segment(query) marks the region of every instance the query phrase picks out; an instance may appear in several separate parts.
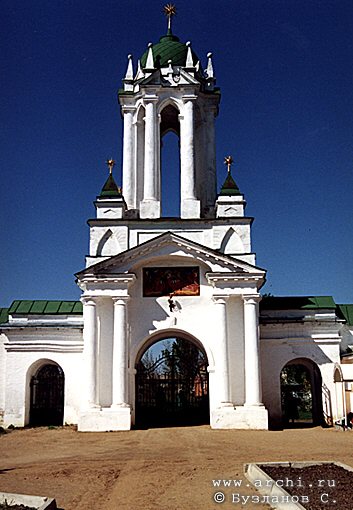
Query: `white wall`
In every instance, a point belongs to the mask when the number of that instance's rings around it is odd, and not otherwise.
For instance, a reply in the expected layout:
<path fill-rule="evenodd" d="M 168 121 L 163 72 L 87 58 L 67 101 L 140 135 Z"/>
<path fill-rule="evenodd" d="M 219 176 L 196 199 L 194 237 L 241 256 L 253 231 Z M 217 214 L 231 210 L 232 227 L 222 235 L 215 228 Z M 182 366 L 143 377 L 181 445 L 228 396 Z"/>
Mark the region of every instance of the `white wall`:
<path fill-rule="evenodd" d="M 206 220 L 193 222 L 189 221 L 187 226 L 181 221 L 160 221 L 156 224 L 142 224 L 131 220 L 124 225 L 124 220 L 119 220 L 119 225 L 115 225 L 114 222 L 99 223 L 94 220 L 90 220 L 91 225 L 90 232 L 90 255 L 87 259 L 87 267 L 107 257 L 115 255 L 152 239 L 166 232 L 171 231 L 181 236 L 210 248 L 215 249 L 239 258 L 255 265 L 255 255 L 251 253 L 251 244 L 250 219 L 241 217 L 240 218 L 218 219 L 216 225 L 211 221 Z M 107 234 L 110 230 L 111 234 Z"/>
<path fill-rule="evenodd" d="M 2 425 L 5 406 L 5 352 L 4 343 L 6 339 L 5 335 L 1 334 L 0 335 L 0 426 Z"/>
<path fill-rule="evenodd" d="M 263 402 L 268 409 L 272 424 L 278 426 L 282 420 L 280 376 L 281 371 L 286 364 L 293 359 L 304 358 L 313 361 L 320 369 L 323 384 L 328 387 L 331 398 L 332 410 L 335 416 L 336 402 L 335 389 L 333 379 L 333 375 L 335 363 L 339 363 L 340 359 L 339 353 L 340 341 L 337 324 L 331 324 L 331 333 L 329 326 L 314 322 L 310 324 L 297 323 L 287 324 L 282 323 L 261 325 L 260 342 L 261 350 L 261 366 L 263 389 Z M 323 335 L 323 328 L 327 330 Z"/>
<path fill-rule="evenodd" d="M 4 422 L 5 426 L 13 425 L 22 427 L 27 424 L 29 420 L 30 390 L 30 379 L 41 366 L 49 362 L 57 363 L 64 370 L 65 382 L 64 423 L 77 423 L 77 418 L 80 405 L 80 396 L 82 392 L 83 377 L 82 354 L 83 341 L 82 336 L 82 330 L 72 328 L 51 330 L 36 328 L 24 328 L 20 330 L 11 330 L 7 335 L 9 341 L 6 346 L 5 383 L 5 410 Z"/>

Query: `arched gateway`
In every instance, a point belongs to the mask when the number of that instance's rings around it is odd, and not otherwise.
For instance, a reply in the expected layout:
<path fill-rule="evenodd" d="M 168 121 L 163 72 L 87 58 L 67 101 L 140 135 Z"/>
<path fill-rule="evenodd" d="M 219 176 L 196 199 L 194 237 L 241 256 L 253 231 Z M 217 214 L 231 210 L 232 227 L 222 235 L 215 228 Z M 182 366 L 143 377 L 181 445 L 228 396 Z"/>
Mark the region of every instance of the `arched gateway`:
<path fill-rule="evenodd" d="M 29 424 L 32 426 L 63 425 L 64 407 L 64 373 L 60 366 L 56 364 L 50 363 L 41 366 L 33 376 L 30 381 L 30 411 Z"/>
<path fill-rule="evenodd" d="M 285 426 L 292 426 L 296 423 L 315 426 L 323 424 L 322 385 L 322 380 L 319 368 L 314 362 L 306 358 L 296 358 L 287 363 L 283 368 L 281 372 L 281 390 L 283 421 Z"/>
<path fill-rule="evenodd" d="M 209 423 L 209 400 L 207 363 L 207 357 L 205 351 L 193 342 L 181 337 L 161 339 L 143 351 L 136 366 L 136 382 L 135 386 L 136 398 L 136 412 L 135 423 L 137 427 L 197 425 Z"/>

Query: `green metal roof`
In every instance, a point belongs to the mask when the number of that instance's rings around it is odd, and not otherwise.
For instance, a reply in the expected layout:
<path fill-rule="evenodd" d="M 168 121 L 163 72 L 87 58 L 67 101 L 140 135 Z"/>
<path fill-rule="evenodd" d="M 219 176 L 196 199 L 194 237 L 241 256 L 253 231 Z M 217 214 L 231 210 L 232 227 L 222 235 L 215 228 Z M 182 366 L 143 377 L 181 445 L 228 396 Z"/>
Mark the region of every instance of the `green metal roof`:
<path fill-rule="evenodd" d="M 261 300 L 260 305 L 261 309 L 276 310 L 288 310 L 299 309 L 303 310 L 308 309 L 336 309 L 336 304 L 331 296 L 308 296 L 286 297 L 282 297 L 266 296 Z"/>
<path fill-rule="evenodd" d="M 110 173 L 103 187 L 99 196 L 102 197 L 110 197 L 121 198 L 122 196 L 121 190 L 117 185 L 112 175 Z"/>
<path fill-rule="evenodd" d="M 344 319 L 348 325 L 352 326 L 353 324 L 353 304 L 338 304 L 337 307 L 338 315 Z"/>
<path fill-rule="evenodd" d="M 8 308 L 0 308 L 0 324 L 6 323 L 8 320 Z"/>
<path fill-rule="evenodd" d="M 81 301 L 59 301 L 37 300 L 15 300 L 13 302 L 8 310 L 8 314 L 13 315 L 19 314 L 24 315 L 82 315 L 83 311 L 83 307 Z"/>
<path fill-rule="evenodd" d="M 152 45 L 152 49 L 154 60 L 154 64 L 155 68 L 164 67 L 168 65 L 168 61 L 171 60 L 173 65 L 178 66 L 185 66 L 186 62 L 188 47 L 183 43 L 181 43 L 178 37 L 170 33 L 161 37 L 158 43 Z M 146 65 L 148 50 L 141 56 L 141 65 L 144 69 Z M 196 54 L 192 51 L 194 66 L 199 59 Z"/>
<path fill-rule="evenodd" d="M 230 196 L 241 195 L 241 193 L 230 172 L 229 172 L 223 185 L 220 191 L 220 196 Z"/>

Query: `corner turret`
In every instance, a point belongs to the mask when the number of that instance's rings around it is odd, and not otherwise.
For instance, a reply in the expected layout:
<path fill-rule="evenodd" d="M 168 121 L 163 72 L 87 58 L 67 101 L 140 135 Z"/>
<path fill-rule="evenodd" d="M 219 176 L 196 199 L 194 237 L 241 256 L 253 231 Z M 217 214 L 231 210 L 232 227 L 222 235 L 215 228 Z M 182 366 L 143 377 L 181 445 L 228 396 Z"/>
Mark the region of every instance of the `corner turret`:
<path fill-rule="evenodd" d="M 105 162 L 109 168 L 109 175 L 103 187 L 99 196 L 98 195 L 95 203 L 97 219 L 106 218 L 112 219 L 123 218 L 126 207 L 121 188 L 116 183 L 112 174 L 113 167 L 116 165 L 114 159 L 110 159 Z"/>

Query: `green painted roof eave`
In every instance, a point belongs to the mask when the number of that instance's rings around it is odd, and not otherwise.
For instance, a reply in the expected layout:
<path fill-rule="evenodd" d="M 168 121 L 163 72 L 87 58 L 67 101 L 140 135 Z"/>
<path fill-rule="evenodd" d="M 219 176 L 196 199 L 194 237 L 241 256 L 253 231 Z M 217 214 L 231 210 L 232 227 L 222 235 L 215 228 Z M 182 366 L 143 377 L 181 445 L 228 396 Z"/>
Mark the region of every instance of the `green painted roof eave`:
<path fill-rule="evenodd" d="M 337 311 L 339 316 L 346 321 L 347 326 L 353 326 L 353 304 L 338 304 L 337 307 Z"/>
<path fill-rule="evenodd" d="M 47 300 L 15 300 L 13 302 L 8 310 L 8 315 L 83 315 L 83 304 L 79 301 Z"/>
<path fill-rule="evenodd" d="M 0 324 L 3 324 L 8 322 L 8 308 L 0 308 Z"/>
<path fill-rule="evenodd" d="M 288 296 L 282 297 L 270 296 L 266 296 L 261 300 L 260 305 L 261 310 L 293 310 L 298 309 L 302 310 L 319 309 L 336 309 L 336 304 L 331 296 Z"/>

